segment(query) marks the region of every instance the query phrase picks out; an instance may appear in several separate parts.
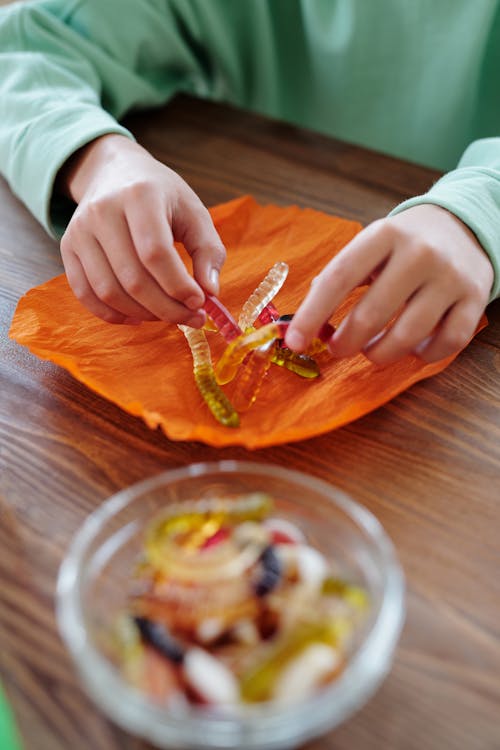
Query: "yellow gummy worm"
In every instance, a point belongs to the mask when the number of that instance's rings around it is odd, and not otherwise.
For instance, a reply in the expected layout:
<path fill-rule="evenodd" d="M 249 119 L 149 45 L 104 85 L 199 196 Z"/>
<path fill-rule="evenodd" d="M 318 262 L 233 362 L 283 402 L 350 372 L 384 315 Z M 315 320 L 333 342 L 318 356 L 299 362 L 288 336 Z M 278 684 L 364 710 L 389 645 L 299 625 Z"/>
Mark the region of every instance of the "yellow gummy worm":
<path fill-rule="evenodd" d="M 272 322 L 257 329 L 241 335 L 229 343 L 218 362 L 215 368 L 215 375 L 217 383 L 221 385 L 229 382 L 234 378 L 239 367 L 248 353 L 272 340 L 281 336 L 281 328 L 280 324 L 276 322 Z"/>
<path fill-rule="evenodd" d="M 193 371 L 196 384 L 202 397 L 215 418 L 223 425 L 233 427 L 239 426 L 239 415 L 227 397 L 217 383 L 211 359 L 210 350 L 204 331 L 183 325 L 177 325 L 185 336 L 191 351 L 193 359 Z"/>

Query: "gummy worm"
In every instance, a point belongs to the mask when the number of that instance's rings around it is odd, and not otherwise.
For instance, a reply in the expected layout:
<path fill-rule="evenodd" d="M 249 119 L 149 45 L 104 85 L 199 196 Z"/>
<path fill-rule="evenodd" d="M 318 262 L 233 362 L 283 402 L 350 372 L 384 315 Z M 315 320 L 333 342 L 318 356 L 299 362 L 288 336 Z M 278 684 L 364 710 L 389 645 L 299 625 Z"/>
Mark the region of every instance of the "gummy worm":
<path fill-rule="evenodd" d="M 283 338 L 288 327 L 289 323 L 285 322 L 275 321 L 260 328 L 241 335 L 229 343 L 218 362 L 215 369 L 215 373 L 216 379 L 219 384 L 224 384 L 230 382 L 234 377 L 239 367 L 248 353 L 277 338 Z"/>
<path fill-rule="evenodd" d="M 203 399 L 214 416 L 221 424 L 231 427 L 239 427 L 239 415 L 227 397 L 217 383 L 211 359 L 210 350 L 204 331 L 180 324 L 178 328 L 183 332 L 192 353 L 194 378 L 199 391 Z"/>
<path fill-rule="evenodd" d="M 215 296 L 206 294 L 205 302 L 202 307 L 214 323 L 221 334 L 228 343 L 243 333 L 231 314 L 223 304 Z"/>
<path fill-rule="evenodd" d="M 242 411 L 246 411 L 255 401 L 266 374 L 267 374 L 273 357 L 275 340 L 271 340 L 266 344 L 252 351 L 244 360 L 242 367 L 238 373 L 236 386 L 232 396 L 236 409 Z"/>
<path fill-rule="evenodd" d="M 238 322 L 239 327 L 244 331 L 248 328 L 251 327 L 261 312 L 266 306 L 276 295 L 284 284 L 288 274 L 288 265 L 283 262 L 277 262 L 270 270 L 262 281 L 257 287 L 244 304 L 241 311 Z"/>

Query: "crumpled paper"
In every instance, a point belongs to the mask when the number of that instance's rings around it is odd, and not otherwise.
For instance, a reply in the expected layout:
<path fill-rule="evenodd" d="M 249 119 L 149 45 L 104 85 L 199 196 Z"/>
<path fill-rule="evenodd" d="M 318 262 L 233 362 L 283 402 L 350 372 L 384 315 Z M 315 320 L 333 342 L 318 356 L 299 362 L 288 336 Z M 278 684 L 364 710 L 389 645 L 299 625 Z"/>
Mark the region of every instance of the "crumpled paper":
<path fill-rule="evenodd" d="M 413 355 L 389 366 L 377 366 L 361 355 L 347 360 L 334 360 L 324 353 L 318 357 L 322 373 L 316 380 L 306 380 L 285 369 L 272 365 L 262 386 L 255 404 L 241 416 L 240 428 L 228 428 L 217 423 L 202 400 L 194 382 L 191 355 L 185 338 L 175 325 L 158 322 L 143 323 L 139 326 L 111 325 L 93 316 L 74 298 L 65 276 L 61 275 L 29 291 L 19 302 L 9 335 L 38 356 L 61 365 L 84 384 L 131 414 L 140 416 L 150 428 L 160 427 L 171 440 L 200 441 L 215 446 L 242 445 L 252 449 L 301 440 L 324 433 L 352 421 L 385 403 L 415 382 L 440 372 L 453 360 L 455 356 L 427 365 Z M 273 302 L 282 314 L 294 312 L 305 295 L 312 279 L 333 255 L 362 229 L 357 223 L 309 209 L 258 205 L 253 198 L 246 196 L 210 209 L 213 221 L 228 251 L 227 260 L 222 273 L 220 299 L 237 319 L 242 305 L 275 262 L 284 260 L 290 267 L 288 280 Z M 364 289 L 356 289 L 336 313 L 332 322 L 337 325 Z M 206 332 L 215 362 L 225 344 L 217 333 Z M 178 249 L 189 267 L 189 260 L 183 248 Z M 224 387 L 230 398 L 230 388 Z"/>

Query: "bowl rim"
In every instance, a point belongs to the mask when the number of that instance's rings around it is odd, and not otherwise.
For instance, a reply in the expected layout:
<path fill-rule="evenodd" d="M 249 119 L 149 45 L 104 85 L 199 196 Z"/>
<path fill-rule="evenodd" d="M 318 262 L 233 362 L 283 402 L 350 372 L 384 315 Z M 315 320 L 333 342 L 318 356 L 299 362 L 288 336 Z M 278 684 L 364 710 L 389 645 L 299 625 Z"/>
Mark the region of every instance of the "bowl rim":
<path fill-rule="evenodd" d="M 162 471 L 126 487 L 113 494 L 88 515 L 74 535 L 59 569 L 56 591 L 56 618 L 60 634 L 73 659 L 87 692 L 105 713 L 125 729 L 166 747 L 179 746 L 220 747 L 290 747 L 335 726 L 348 717 L 372 695 L 390 668 L 392 658 L 404 621 L 405 580 L 392 542 L 374 514 L 333 484 L 312 475 L 272 463 L 228 459 L 216 461 L 200 462 Z M 182 711 L 177 717 L 160 705 L 156 705 L 122 679 L 116 669 L 103 657 L 92 643 L 86 631 L 80 597 L 83 573 L 81 566 L 87 549 L 102 526 L 140 495 L 165 483 L 212 474 L 227 475 L 241 473 L 273 476 L 316 491 L 343 511 L 363 534 L 379 559 L 385 582 L 378 611 L 362 641 L 338 679 L 305 701 L 287 706 L 272 704 L 259 705 L 241 714 L 213 714 L 196 708 L 189 710 L 189 723 Z M 334 720 L 329 709 L 334 704 L 341 715 Z M 259 730 L 255 731 L 255 717 L 259 718 Z"/>

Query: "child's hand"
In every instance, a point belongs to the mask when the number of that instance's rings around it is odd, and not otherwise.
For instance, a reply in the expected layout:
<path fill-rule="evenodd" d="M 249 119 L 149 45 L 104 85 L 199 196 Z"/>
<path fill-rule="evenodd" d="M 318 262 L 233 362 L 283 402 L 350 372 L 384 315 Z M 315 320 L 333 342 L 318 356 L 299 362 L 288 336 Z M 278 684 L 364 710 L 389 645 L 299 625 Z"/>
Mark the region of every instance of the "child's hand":
<path fill-rule="evenodd" d="M 116 323 L 158 319 L 200 327 L 206 319 L 201 309 L 205 296 L 203 291 L 218 294 L 218 276 L 225 259 L 225 250 L 206 209 L 196 195 L 178 175 L 155 159 L 139 145 L 120 135 L 110 135 L 97 139 L 71 159 L 61 176 L 62 187 L 79 204 L 61 241 L 61 253 L 69 283 L 78 299 L 95 315 L 109 322 Z M 174 238 L 184 244 L 192 259 L 194 278 L 188 273 L 173 244 Z"/>
<path fill-rule="evenodd" d="M 353 356 L 362 350 L 371 361 L 380 364 L 391 363 L 414 351 L 428 362 L 441 359 L 463 348 L 472 336 L 487 303 L 493 280 L 493 268 L 487 256 L 471 231 L 454 215 L 436 205 L 426 204 L 408 209 L 392 217 L 374 222 L 356 236 L 316 277 L 309 292 L 297 311 L 284 341 L 292 349 L 302 351 L 349 293 L 355 287 L 372 278 L 371 286 L 343 321 L 329 343 L 330 352 L 337 358 Z M 395 323 L 387 327 L 394 315 Z"/>

